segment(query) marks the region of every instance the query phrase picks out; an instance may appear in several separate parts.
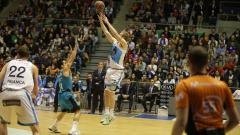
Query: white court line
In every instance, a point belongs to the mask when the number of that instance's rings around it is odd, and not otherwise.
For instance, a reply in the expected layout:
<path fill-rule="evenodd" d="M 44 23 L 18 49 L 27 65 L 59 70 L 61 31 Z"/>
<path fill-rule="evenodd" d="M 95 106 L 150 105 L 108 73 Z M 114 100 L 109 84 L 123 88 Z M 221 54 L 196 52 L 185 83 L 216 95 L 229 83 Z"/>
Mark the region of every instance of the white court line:
<path fill-rule="evenodd" d="M 33 134 L 29 131 L 20 129 L 12 128 L 8 128 L 8 135 L 31 135 Z"/>
<path fill-rule="evenodd" d="M 137 115 L 132 116 L 129 118 L 134 118 L 143 114 L 139 114 Z"/>

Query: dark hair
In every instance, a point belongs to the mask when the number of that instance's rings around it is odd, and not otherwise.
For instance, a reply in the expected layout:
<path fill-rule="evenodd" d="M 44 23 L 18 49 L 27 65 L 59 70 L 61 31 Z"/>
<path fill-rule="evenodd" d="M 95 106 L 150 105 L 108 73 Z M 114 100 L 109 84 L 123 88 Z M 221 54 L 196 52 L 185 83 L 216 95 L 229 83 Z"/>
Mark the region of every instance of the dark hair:
<path fill-rule="evenodd" d="M 208 62 L 208 53 L 206 49 L 200 46 L 195 46 L 197 47 L 193 47 L 190 51 L 188 57 L 193 69 L 198 72 L 199 71 L 201 71 Z"/>
<path fill-rule="evenodd" d="M 30 54 L 29 52 L 29 48 L 25 45 L 23 45 L 19 47 L 17 51 L 17 55 L 18 54 L 20 58 L 28 58 Z"/>

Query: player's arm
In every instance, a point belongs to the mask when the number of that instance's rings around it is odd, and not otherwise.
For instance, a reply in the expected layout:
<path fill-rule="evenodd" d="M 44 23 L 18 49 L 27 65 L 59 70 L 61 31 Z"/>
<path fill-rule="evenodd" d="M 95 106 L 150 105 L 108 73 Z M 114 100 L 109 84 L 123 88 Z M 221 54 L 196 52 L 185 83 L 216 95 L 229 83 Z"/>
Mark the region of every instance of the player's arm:
<path fill-rule="evenodd" d="M 5 64 L 0 73 L 0 92 L 2 90 L 2 86 L 3 82 L 7 69 L 8 64 L 9 63 Z"/>
<path fill-rule="evenodd" d="M 182 134 L 184 131 L 186 127 L 188 119 L 189 107 L 189 101 L 188 96 L 186 92 L 186 89 L 183 83 L 184 82 L 181 82 L 177 85 L 176 90 L 175 96 L 176 100 L 176 120 L 173 127 L 172 131 L 172 135 L 182 135 Z"/>
<path fill-rule="evenodd" d="M 77 53 L 78 47 L 77 39 L 75 39 L 76 41 L 75 42 L 75 46 L 73 50 L 71 52 L 67 60 L 66 61 L 65 65 L 64 66 L 64 72 L 68 72 L 70 69 L 75 58 Z"/>
<path fill-rule="evenodd" d="M 104 14 L 101 14 L 101 16 L 103 20 L 107 25 L 110 31 L 114 38 L 116 38 L 117 41 L 120 42 L 120 43 L 124 49 L 127 49 L 128 47 L 128 45 L 126 41 L 117 31 L 110 23 L 107 18 Z"/>
<path fill-rule="evenodd" d="M 232 96 L 232 94 L 229 88 L 227 88 L 226 97 L 226 111 L 228 118 L 228 119 L 224 124 L 225 132 L 228 132 L 229 131 L 238 125 L 240 120 L 239 117 L 239 115 L 233 99 Z"/>
<path fill-rule="evenodd" d="M 184 131 L 187 124 L 188 118 L 188 107 L 186 108 L 176 109 L 176 120 L 173 127 L 172 131 L 172 135 L 182 135 L 182 134 Z"/>
<path fill-rule="evenodd" d="M 33 93 L 33 98 L 37 96 L 38 94 L 38 78 L 39 72 L 38 74 L 38 69 L 34 64 L 33 66 L 33 78 L 34 82 Z"/>
<path fill-rule="evenodd" d="M 104 24 L 101 16 L 98 16 L 100 23 L 101 28 L 104 33 L 105 34 L 107 39 L 110 43 L 114 43 L 116 40 L 109 32 L 106 27 L 105 24 Z"/>

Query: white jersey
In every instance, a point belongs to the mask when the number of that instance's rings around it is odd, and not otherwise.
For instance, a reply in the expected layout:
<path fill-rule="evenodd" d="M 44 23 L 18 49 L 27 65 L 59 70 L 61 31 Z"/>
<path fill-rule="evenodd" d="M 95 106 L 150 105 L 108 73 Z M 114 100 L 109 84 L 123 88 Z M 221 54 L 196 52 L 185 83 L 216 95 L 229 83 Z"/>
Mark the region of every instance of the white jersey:
<path fill-rule="evenodd" d="M 33 89 L 34 85 L 33 76 L 33 71 L 32 73 L 33 68 L 33 64 L 27 60 L 15 59 L 16 60 L 11 60 L 8 64 L 4 79 L 2 88 L 3 90 L 8 89 L 16 90 L 20 90 L 24 89 L 30 91 L 30 93 Z"/>
<path fill-rule="evenodd" d="M 127 50 L 122 49 L 119 45 L 119 44 L 116 40 L 113 44 L 112 51 L 112 53 L 110 57 L 109 66 L 110 68 L 123 69 L 124 69 L 124 65 L 123 64 L 125 55 L 127 51 Z"/>

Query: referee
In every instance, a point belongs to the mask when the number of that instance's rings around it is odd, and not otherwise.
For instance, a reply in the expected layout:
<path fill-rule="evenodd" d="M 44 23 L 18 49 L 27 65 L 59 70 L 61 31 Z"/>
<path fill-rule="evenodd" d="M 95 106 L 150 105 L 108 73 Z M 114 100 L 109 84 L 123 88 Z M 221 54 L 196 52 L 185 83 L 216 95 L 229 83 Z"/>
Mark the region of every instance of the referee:
<path fill-rule="evenodd" d="M 189 63 L 188 64 L 191 73 L 190 77 L 182 81 L 177 85 L 175 94 L 176 100 L 176 120 L 173 127 L 172 131 L 172 135 L 181 135 L 184 131 L 189 135 L 223 135 L 238 125 L 239 121 L 238 112 L 234 103 L 231 92 L 227 85 L 223 82 L 217 80 L 207 75 L 206 69 L 208 62 L 208 53 L 203 47 L 197 46 L 191 49 L 188 58 Z M 223 122 L 222 113 L 223 115 L 224 109 L 229 119 L 224 123 Z"/>

